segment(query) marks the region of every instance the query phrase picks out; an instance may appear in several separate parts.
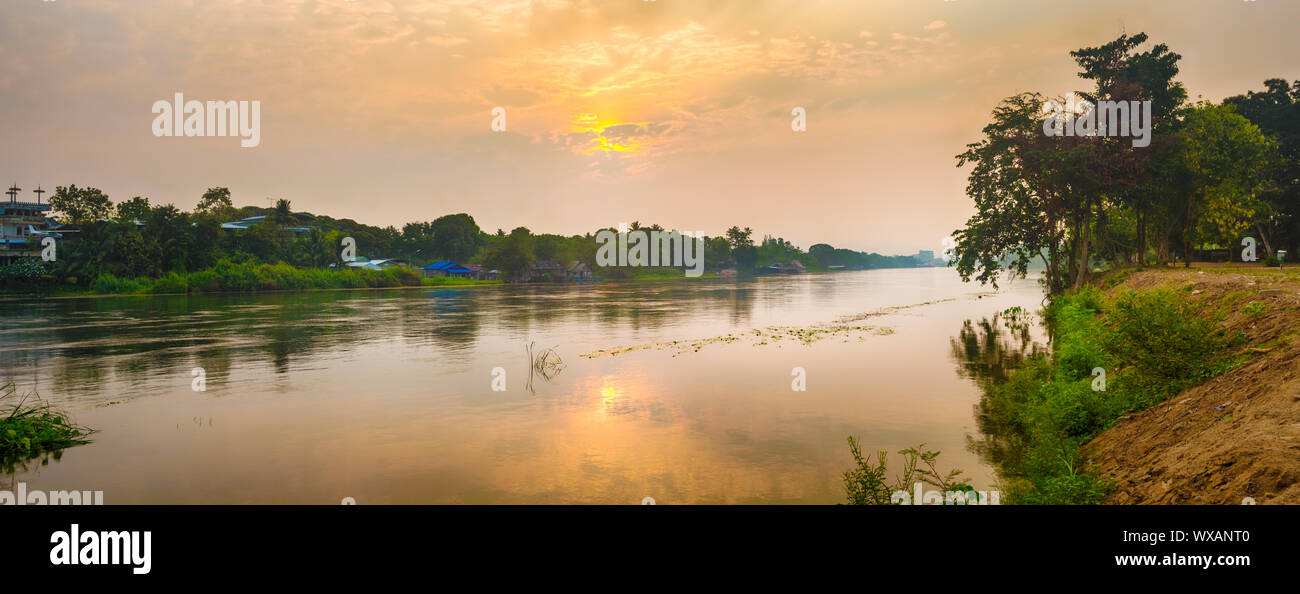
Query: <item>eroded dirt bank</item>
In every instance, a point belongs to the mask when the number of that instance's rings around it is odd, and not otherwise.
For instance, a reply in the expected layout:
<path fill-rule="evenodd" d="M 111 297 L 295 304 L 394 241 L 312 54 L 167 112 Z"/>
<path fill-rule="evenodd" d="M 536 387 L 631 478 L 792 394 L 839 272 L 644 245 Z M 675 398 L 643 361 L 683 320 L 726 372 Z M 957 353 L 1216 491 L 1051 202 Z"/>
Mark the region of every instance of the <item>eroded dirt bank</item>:
<path fill-rule="evenodd" d="M 1110 291 L 1150 288 L 1161 285 L 1190 289 L 1190 298 L 1205 308 L 1222 308 L 1229 313 L 1224 323 L 1230 330 L 1244 332 L 1247 341 L 1235 350 L 1246 359 L 1241 364 L 1146 411 L 1128 416 L 1090 442 L 1085 450 L 1106 477 L 1116 480 L 1116 487 L 1105 502 L 1115 504 L 1240 504 L 1248 497 L 1260 504 L 1300 504 L 1300 267 L 1282 271 L 1247 265 L 1207 266 L 1186 270 L 1181 268 L 1135 272 Z"/>

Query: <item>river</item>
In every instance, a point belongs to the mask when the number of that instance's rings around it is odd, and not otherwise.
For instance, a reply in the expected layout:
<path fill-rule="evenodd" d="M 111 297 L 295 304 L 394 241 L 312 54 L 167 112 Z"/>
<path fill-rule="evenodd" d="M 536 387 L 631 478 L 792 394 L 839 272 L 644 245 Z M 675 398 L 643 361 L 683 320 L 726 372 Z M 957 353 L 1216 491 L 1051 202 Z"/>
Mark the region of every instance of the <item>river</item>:
<path fill-rule="evenodd" d="M 845 437 L 855 434 L 867 450 L 896 450 L 922 443 L 941 453 L 940 469 L 962 468 L 978 489 L 994 486 L 993 468 L 967 445 L 978 436 L 973 410 L 981 394 L 970 351 L 987 339 L 979 329 L 1008 307 L 1037 311 L 1043 295 L 1033 279 L 1009 283 L 999 291 L 961 282 L 951 269 L 897 269 L 735 280 L 710 279 L 384 291 L 339 291 L 250 295 L 115 297 L 0 302 L 0 383 L 14 381 L 20 393 L 34 392 L 96 432 L 93 443 L 27 462 L 0 479 L 0 489 L 25 481 L 29 490 L 100 490 L 107 504 L 337 504 L 348 497 L 360 504 L 545 503 L 635 504 L 650 496 L 658 503 L 842 503 L 842 472 L 852 466 Z M 535 354 L 552 346 L 563 367 L 542 373 L 530 366 L 529 343 Z"/>

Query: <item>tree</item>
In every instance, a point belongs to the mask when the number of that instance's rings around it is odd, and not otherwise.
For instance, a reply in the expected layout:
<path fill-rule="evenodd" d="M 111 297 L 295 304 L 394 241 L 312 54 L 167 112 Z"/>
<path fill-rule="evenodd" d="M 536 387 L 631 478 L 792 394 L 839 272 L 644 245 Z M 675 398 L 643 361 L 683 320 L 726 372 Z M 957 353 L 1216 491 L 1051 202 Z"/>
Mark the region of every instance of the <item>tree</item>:
<path fill-rule="evenodd" d="M 418 255 L 428 258 L 435 256 L 432 224 L 428 222 L 412 222 L 404 225 L 401 232 L 401 255 L 414 259 Z M 410 264 L 415 265 L 415 261 Z"/>
<path fill-rule="evenodd" d="M 1182 57 L 1163 44 L 1156 45 L 1148 52 L 1136 53 L 1136 49 L 1148 40 L 1146 33 L 1137 33 L 1131 37 L 1124 35 L 1102 46 L 1075 50 L 1070 53 L 1082 69 L 1079 77 L 1096 81 L 1095 90 L 1081 94 L 1095 104 L 1100 100 L 1123 101 L 1151 101 L 1152 134 L 1156 143 L 1149 147 L 1134 147 L 1121 138 L 1098 138 L 1107 147 L 1100 160 L 1097 173 L 1106 175 L 1102 190 L 1106 198 L 1101 203 L 1132 208 L 1136 217 L 1135 227 L 1136 251 L 1139 264 L 1145 264 L 1147 216 L 1159 191 L 1156 184 L 1161 182 L 1147 165 L 1150 158 L 1168 148 L 1169 143 L 1165 142 L 1167 128 L 1174 123 L 1172 116 L 1188 97 L 1182 84 L 1173 80 L 1179 71 L 1178 62 Z M 1101 210 L 1101 220 L 1105 222 L 1107 213 Z"/>
<path fill-rule="evenodd" d="M 59 186 L 51 196 L 49 202 L 53 209 L 61 214 L 67 223 L 80 224 L 110 217 L 113 210 L 113 204 L 103 192 L 96 188 L 88 187 L 79 189 L 75 184 L 67 187 Z"/>
<path fill-rule="evenodd" d="M 1211 241 L 1232 247 L 1240 240 L 1244 231 L 1252 226 L 1264 206 L 1258 197 L 1271 171 L 1280 161 L 1276 143 L 1263 135 L 1258 126 L 1236 113 L 1233 107 L 1202 102 L 1187 111 L 1182 131 L 1179 156 L 1181 165 L 1190 181 L 1189 191 L 1185 197 L 1184 248 L 1185 257 L 1189 262 L 1193 241 Z"/>
<path fill-rule="evenodd" d="M 208 189 L 201 197 L 195 209 L 195 213 L 215 218 L 221 218 L 227 216 L 234 211 L 234 208 L 229 189 L 224 187 L 214 187 Z"/>
<path fill-rule="evenodd" d="M 722 269 L 727 260 L 731 257 L 731 252 L 730 245 L 725 237 L 707 237 L 705 244 L 705 260 L 706 268 L 713 270 Z"/>
<path fill-rule="evenodd" d="M 488 268 L 500 271 L 504 279 L 512 280 L 520 280 L 529 269 L 534 259 L 531 232 L 525 227 L 517 227 L 508 236 L 499 242 L 495 249 L 488 254 L 484 262 Z"/>
<path fill-rule="evenodd" d="M 158 243 L 146 237 L 131 223 L 107 223 L 111 230 L 107 244 L 107 253 L 104 259 L 104 268 L 116 276 L 127 278 L 142 276 L 157 277 L 162 271 L 160 264 L 161 256 Z"/>
<path fill-rule="evenodd" d="M 127 222 L 138 221 L 144 222 L 148 217 L 151 209 L 148 198 L 137 196 L 129 200 L 119 203 L 116 207 L 117 214 L 116 219 Z"/>
<path fill-rule="evenodd" d="M 464 213 L 441 216 L 430 223 L 430 229 L 433 235 L 432 247 L 436 255 L 458 262 L 465 261 L 476 252 L 480 230 L 472 217 Z"/>
<path fill-rule="evenodd" d="M 747 227 L 742 230 L 735 225 L 726 231 L 726 235 L 728 242 L 733 249 L 745 246 L 752 246 L 753 242 L 751 238 L 752 234 L 752 230 Z"/>
<path fill-rule="evenodd" d="M 1261 197 L 1265 204 L 1265 210 L 1257 223 L 1257 228 L 1268 254 L 1272 256 L 1274 245 L 1287 248 L 1290 254 L 1300 253 L 1300 79 L 1290 84 L 1284 79 L 1269 79 L 1263 82 L 1267 90 L 1259 92 L 1250 91 L 1245 95 L 1225 98 L 1224 104 L 1234 106 L 1237 112 L 1259 127 L 1263 132 L 1276 140 L 1283 160 L 1281 166 L 1275 169 Z"/>
<path fill-rule="evenodd" d="M 282 198 L 277 200 L 271 213 L 270 217 L 277 225 L 284 226 L 291 225 L 294 221 L 290 201 Z"/>
<path fill-rule="evenodd" d="M 726 231 L 726 237 L 731 249 L 731 254 L 737 265 L 738 270 L 749 271 L 753 269 L 758 259 L 758 252 L 751 239 L 752 231 L 749 227 L 742 229 L 734 225 Z"/>
<path fill-rule="evenodd" d="M 968 145 L 968 150 L 957 156 L 959 167 L 972 164 L 966 192 L 975 201 L 976 213 L 967 222 L 965 228 L 954 231 L 953 263 L 964 282 L 973 279 L 996 286 L 998 277 L 1004 270 L 1021 277 L 1025 276 L 1032 259 L 1041 259 L 1047 267 L 1045 281 L 1051 293 L 1063 290 L 1069 283 L 1069 276 L 1061 270 L 1068 239 L 1081 225 L 1069 225 L 1072 213 L 1078 211 L 1083 195 L 1070 193 L 1071 167 L 1080 167 L 1071 157 L 1068 145 L 1078 143 L 1079 137 L 1048 137 L 1043 133 L 1039 115 L 1045 99 L 1040 93 L 1022 93 L 1003 100 L 993 112 L 993 121 L 984 128 L 982 141 Z"/>
<path fill-rule="evenodd" d="M 813 245 L 809 248 L 808 253 L 820 263 L 826 266 L 839 265 L 835 250 L 831 245 L 822 243 Z"/>
<path fill-rule="evenodd" d="M 142 221 L 146 223 L 144 230 L 150 241 L 157 245 L 158 261 L 159 268 L 164 271 L 173 270 L 184 271 L 189 260 L 188 255 L 194 236 L 194 228 L 190 223 L 190 217 L 171 204 L 154 206 Z"/>

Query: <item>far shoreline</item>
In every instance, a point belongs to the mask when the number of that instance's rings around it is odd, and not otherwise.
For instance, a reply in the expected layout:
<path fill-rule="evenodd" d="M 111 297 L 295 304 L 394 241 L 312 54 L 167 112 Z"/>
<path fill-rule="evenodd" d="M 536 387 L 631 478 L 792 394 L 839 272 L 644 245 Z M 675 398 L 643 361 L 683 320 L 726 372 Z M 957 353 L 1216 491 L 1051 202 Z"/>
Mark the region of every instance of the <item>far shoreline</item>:
<path fill-rule="evenodd" d="M 649 275 L 644 277 L 621 278 L 574 282 L 546 281 L 509 283 L 498 280 L 489 280 L 437 285 L 402 285 L 375 287 L 329 287 L 294 289 L 273 289 L 253 291 L 221 291 L 141 293 L 87 293 L 42 296 L 28 295 L 21 296 L 11 295 L 0 296 L 0 303 L 22 301 L 42 301 L 128 297 L 135 298 L 148 297 L 204 296 L 259 295 L 310 293 L 344 291 L 425 290 L 519 286 L 553 287 L 632 282 L 678 282 L 691 279 L 732 281 L 765 278 L 787 278 L 809 276 L 821 276 L 851 272 L 862 272 L 888 270 L 916 270 L 946 268 L 938 266 L 898 267 L 834 271 L 811 271 L 795 275 L 763 275 L 741 276 L 726 278 L 718 276 L 717 272 L 707 272 L 698 277 Z"/>

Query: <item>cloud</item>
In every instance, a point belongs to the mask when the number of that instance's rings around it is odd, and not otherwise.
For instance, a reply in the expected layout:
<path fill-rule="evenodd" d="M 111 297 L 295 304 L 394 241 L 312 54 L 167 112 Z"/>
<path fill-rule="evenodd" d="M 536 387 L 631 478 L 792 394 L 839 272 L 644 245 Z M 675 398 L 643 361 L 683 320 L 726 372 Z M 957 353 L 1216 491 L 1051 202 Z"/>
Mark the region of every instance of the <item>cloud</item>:
<path fill-rule="evenodd" d="M 927 31 L 931 31 L 941 29 L 947 26 L 946 22 L 942 20 L 934 20 L 923 27 L 923 29 Z"/>
<path fill-rule="evenodd" d="M 425 42 L 440 47 L 451 47 L 464 44 L 468 42 L 467 38 L 455 36 L 433 35 L 425 38 Z"/>

